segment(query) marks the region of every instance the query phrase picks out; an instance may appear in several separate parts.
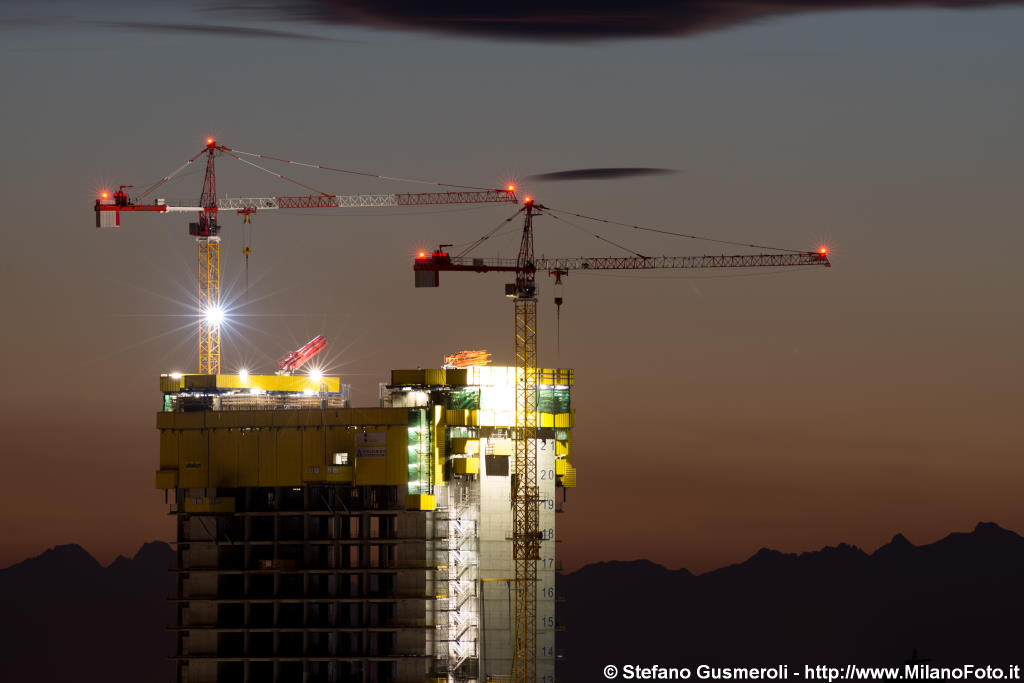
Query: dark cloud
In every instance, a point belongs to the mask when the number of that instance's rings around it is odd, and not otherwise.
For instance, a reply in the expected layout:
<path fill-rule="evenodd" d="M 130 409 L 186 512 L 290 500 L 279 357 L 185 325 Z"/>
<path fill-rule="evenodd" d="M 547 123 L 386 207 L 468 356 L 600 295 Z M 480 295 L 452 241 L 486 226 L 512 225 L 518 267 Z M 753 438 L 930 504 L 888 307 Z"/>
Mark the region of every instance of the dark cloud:
<path fill-rule="evenodd" d="M 528 176 L 523 180 L 544 181 L 598 180 L 645 176 L 672 174 L 679 172 L 673 169 L 634 167 L 620 167 L 618 168 L 593 168 L 577 169 L 537 174 Z"/>
<path fill-rule="evenodd" d="M 29 29 L 90 27 L 158 33 L 183 33 L 226 37 L 237 37 L 337 42 L 353 42 L 296 32 L 232 25 L 201 23 L 172 23 L 153 21 L 91 20 L 72 17 L 54 16 L 42 16 L 40 17 L 0 17 L 0 29 Z"/>
<path fill-rule="evenodd" d="M 109 28 L 164 33 L 183 33 L 207 35 L 278 39 L 295 39 L 336 42 L 336 40 L 307 34 L 267 29 L 228 25 L 192 24 L 152 22 L 117 21 L 91 21 L 91 25 Z"/>
<path fill-rule="evenodd" d="M 945 8 L 962 9 L 1024 4 L 1024 0 L 627 0 L 518 0 L 514 2 L 486 3 L 457 0 L 429 3 L 422 0 L 301 0 L 295 1 L 267 0 L 254 4 L 226 4 L 219 7 L 227 11 L 257 10 L 264 15 L 325 23 L 516 39 L 578 41 L 617 38 L 691 35 L 784 15 L 830 10 L 921 8 Z"/>

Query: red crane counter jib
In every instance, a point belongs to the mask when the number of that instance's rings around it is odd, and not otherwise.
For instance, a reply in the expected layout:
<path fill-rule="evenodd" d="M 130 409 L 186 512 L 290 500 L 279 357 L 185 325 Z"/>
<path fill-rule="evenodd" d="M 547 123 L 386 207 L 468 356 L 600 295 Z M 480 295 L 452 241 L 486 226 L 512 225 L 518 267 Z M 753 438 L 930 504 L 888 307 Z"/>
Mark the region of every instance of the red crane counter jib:
<path fill-rule="evenodd" d="M 279 361 L 279 367 L 282 372 L 295 372 L 325 348 L 329 344 L 323 335 L 319 335 L 294 352 L 290 352 Z"/>

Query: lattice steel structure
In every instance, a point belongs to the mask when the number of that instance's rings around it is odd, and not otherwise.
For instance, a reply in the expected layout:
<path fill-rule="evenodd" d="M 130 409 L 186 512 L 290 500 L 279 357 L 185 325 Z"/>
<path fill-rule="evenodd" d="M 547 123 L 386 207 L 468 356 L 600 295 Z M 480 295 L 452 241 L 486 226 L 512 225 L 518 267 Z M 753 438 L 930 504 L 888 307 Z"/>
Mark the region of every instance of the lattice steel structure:
<path fill-rule="evenodd" d="M 438 287 L 440 271 L 489 272 L 515 272 L 515 282 L 506 285 L 505 295 L 515 300 L 515 454 L 513 492 L 513 557 L 515 565 L 512 681 L 519 683 L 535 682 L 537 671 L 537 565 L 542 538 L 540 533 L 537 452 L 538 365 L 537 361 L 536 272 L 546 270 L 557 277 L 579 270 L 618 270 L 736 268 L 801 266 L 830 266 L 827 251 L 810 252 L 788 251 L 755 254 L 651 257 L 639 255 L 622 257 L 535 258 L 532 222 L 535 214 L 546 209 L 526 196 L 522 210 L 526 218 L 517 259 L 452 256 L 442 250 L 420 255 L 414 262 L 416 287 Z M 498 674 L 489 674 L 496 681 Z"/>
<path fill-rule="evenodd" d="M 122 185 L 116 193 L 101 192 L 94 205 L 97 227 L 119 227 L 122 212 L 183 213 L 198 213 L 198 221 L 189 224 L 189 233 L 197 239 L 199 340 L 199 373 L 218 374 L 220 370 L 222 308 L 220 294 L 220 246 L 218 210 L 228 210 L 243 215 L 246 224 L 257 211 L 285 209 L 314 209 L 416 206 L 473 203 L 517 203 L 514 187 L 492 189 L 429 183 L 434 185 L 461 188 L 456 191 L 346 195 L 327 193 L 243 159 L 239 155 L 270 159 L 280 162 L 323 170 L 391 180 L 406 180 L 306 163 L 235 150 L 217 143 L 215 139 L 207 138 L 205 148 L 175 170 L 132 198 L 123 191 L 133 185 Z M 219 152 L 315 193 L 311 195 L 217 198 L 214 158 Z M 188 200 L 149 199 L 147 204 L 141 200 L 206 155 L 204 182 L 199 202 Z M 246 246 L 246 261 L 250 252 Z"/>
<path fill-rule="evenodd" d="M 199 332 L 198 347 L 199 370 L 200 374 L 220 374 L 221 321 L 223 317 L 220 294 L 220 246 L 215 170 L 215 143 L 211 138 L 207 143 L 207 162 L 197 222 L 190 225 L 190 233 L 196 237 L 197 244 L 198 300 Z"/>
<path fill-rule="evenodd" d="M 514 589 L 513 658 L 513 681 L 525 683 L 536 681 L 537 599 L 537 564 L 540 549 L 539 496 L 537 475 L 537 328 L 533 225 L 534 203 L 526 199 L 524 227 L 518 256 L 514 294 L 515 320 L 515 450 L 513 496 L 513 557 L 515 565 Z"/>
<path fill-rule="evenodd" d="M 220 310 L 220 237 L 197 238 L 199 331 L 199 374 L 220 374 L 221 323 L 218 318 Z"/>

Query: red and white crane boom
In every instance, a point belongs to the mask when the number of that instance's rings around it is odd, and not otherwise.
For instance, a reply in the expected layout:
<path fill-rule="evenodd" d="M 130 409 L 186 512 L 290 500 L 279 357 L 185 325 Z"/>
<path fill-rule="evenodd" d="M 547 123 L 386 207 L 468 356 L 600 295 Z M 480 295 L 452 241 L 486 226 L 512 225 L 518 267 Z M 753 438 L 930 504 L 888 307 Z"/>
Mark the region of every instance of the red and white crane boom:
<path fill-rule="evenodd" d="M 198 279 L 199 374 L 220 374 L 220 329 L 224 317 L 220 294 L 220 226 L 217 219 L 220 211 L 233 211 L 244 216 L 245 223 L 249 222 L 251 214 L 261 211 L 288 209 L 339 209 L 373 207 L 379 208 L 409 206 L 481 203 L 514 203 L 518 202 L 512 185 L 502 189 L 479 188 L 398 178 L 295 161 L 232 149 L 207 138 L 205 147 L 181 166 L 132 198 L 125 191 L 130 185 L 123 185 L 115 192 L 101 191 L 94 205 L 97 227 L 119 227 L 122 213 L 141 212 L 166 213 L 196 213 L 199 220 L 189 224 L 189 234 L 195 237 L 197 244 Z M 455 191 L 345 195 L 327 193 L 258 165 L 242 156 L 252 157 L 321 170 L 387 180 L 415 182 L 442 187 L 452 187 Z M 276 177 L 315 193 L 294 196 L 217 197 L 214 157 L 224 154 Z M 198 202 L 192 200 L 144 199 L 203 156 L 207 158 L 202 192 Z"/>

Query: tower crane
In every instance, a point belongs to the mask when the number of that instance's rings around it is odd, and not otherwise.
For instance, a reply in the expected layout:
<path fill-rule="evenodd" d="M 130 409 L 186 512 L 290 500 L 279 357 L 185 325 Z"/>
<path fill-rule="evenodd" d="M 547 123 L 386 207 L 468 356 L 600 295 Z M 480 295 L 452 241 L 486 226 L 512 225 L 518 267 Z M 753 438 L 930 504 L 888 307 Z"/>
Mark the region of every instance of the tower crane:
<path fill-rule="evenodd" d="M 189 234 L 195 238 L 197 245 L 198 280 L 198 373 L 203 374 L 219 374 L 221 358 L 221 325 L 225 316 L 221 305 L 220 240 L 219 211 L 234 211 L 248 223 L 255 212 L 267 210 L 413 206 L 482 203 L 518 203 L 513 185 L 501 190 L 411 180 L 294 161 L 251 152 L 245 152 L 222 145 L 212 137 L 206 139 L 204 148 L 181 166 L 134 197 L 130 197 L 125 190 L 135 186 L 122 184 L 116 192 L 101 191 L 95 202 L 96 227 L 119 227 L 122 212 L 197 213 L 197 221 L 189 223 Z M 322 170 L 382 179 L 424 183 L 437 186 L 459 188 L 455 191 L 344 195 L 323 192 L 291 178 L 277 173 L 243 157 L 264 159 Z M 215 159 L 219 154 L 228 156 L 314 193 L 291 196 L 217 197 Z M 204 156 L 206 160 L 204 180 L 198 203 L 146 197 Z"/>
<path fill-rule="evenodd" d="M 804 266 L 831 266 L 826 248 L 807 252 L 782 250 L 778 253 L 723 255 L 650 257 L 637 254 L 627 257 L 534 258 L 533 216 L 549 210 L 527 196 L 519 213 L 523 213 L 523 229 L 517 259 L 454 257 L 440 248 L 430 254 L 421 252 L 414 262 L 415 287 L 438 287 L 440 271 L 489 272 L 514 273 L 514 281 L 505 285 L 505 295 L 514 301 L 515 327 L 514 349 L 516 386 L 515 390 L 514 475 L 512 480 L 514 588 L 513 658 L 512 679 L 516 683 L 532 683 L 537 680 L 537 563 L 540 557 L 539 494 L 537 475 L 537 410 L 538 370 L 537 358 L 536 273 L 545 270 L 559 279 L 571 271 L 586 270 L 627 270 Z M 488 235 L 469 247 L 477 246 Z"/>

